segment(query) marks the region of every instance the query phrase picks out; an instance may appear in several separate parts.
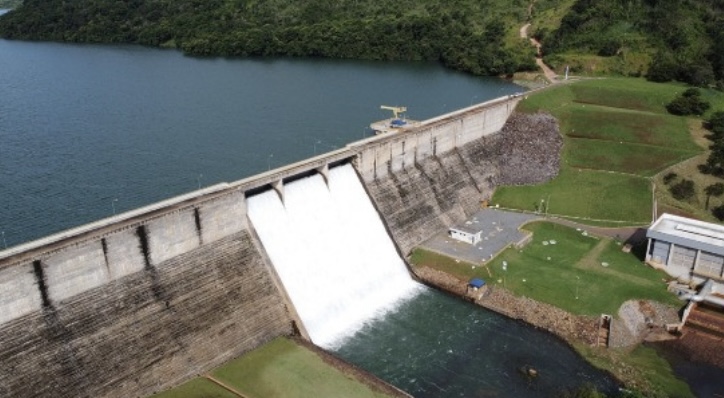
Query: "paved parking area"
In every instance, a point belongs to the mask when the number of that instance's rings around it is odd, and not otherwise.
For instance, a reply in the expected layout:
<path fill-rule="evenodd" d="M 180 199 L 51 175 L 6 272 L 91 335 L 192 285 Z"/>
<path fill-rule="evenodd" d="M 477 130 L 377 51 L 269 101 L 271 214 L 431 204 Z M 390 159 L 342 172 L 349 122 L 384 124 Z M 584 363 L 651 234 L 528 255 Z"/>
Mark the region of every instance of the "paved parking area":
<path fill-rule="evenodd" d="M 518 230 L 523 224 L 539 218 L 537 215 L 524 214 L 497 210 L 493 208 L 488 208 L 480 211 L 463 224 L 468 228 L 478 229 L 482 230 L 481 241 L 475 245 L 462 242 L 452 238 L 448 235 L 448 231 L 444 231 L 425 242 L 420 247 L 462 260 L 478 264 L 489 260 L 509 244 L 514 244 L 524 239 L 528 235 Z"/>

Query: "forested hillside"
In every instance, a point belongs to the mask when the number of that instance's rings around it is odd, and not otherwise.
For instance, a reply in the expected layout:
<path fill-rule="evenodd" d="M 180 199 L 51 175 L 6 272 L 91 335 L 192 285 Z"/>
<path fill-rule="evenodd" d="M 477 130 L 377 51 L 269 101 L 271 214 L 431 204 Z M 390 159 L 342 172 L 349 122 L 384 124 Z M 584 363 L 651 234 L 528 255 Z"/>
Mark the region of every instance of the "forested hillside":
<path fill-rule="evenodd" d="M 552 31 L 540 28 L 535 34 L 542 39 L 546 60 L 555 65 L 570 61 L 580 68 L 590 61 L 585 55 L 612 58 L 609 63 L 609 71 L 636 74 L 640 73 L 655 81 L 679 80 L 702 86 L 724 80 L 724 3 L 720 0 L 577 0 L 563 17 L 559 29 Z M 631 65 L 637 62 L 638 66 L 632 69 Z"/>
<path fill-rule="evenodd" d="M 389 60 L 423 60 L 438 61 L 452 68 L 476 74 L 497 75 L 535 68 L 531 48 L 523 41 L 510 41 L 510 32 L 517 29 L 527 18 L 528 0 L 467 0 L 448 2 L 441 0 L 405 0 L 391 1 L 369 0 L 140 0 L 26 0 L 22 6 L 0 18 L 0 36 L 11 39 L 20 39 L 108 43 L 137 43 L 145 45 L 175 47 L 193 55 L 264 56 L 280 55 Z"/>
<path fill-rule="evenodd" d="M 18 7 L 22 2 L 22 0 L 0 0 L 0 9 L 12 9 Z"/>

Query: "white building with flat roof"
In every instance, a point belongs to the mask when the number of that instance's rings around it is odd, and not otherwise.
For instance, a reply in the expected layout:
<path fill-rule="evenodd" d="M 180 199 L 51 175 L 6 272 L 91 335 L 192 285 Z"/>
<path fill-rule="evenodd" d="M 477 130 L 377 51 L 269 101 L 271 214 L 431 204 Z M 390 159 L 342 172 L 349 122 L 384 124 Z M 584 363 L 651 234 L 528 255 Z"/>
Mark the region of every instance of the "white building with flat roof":
<path fill-rule="evenodd" d="M 460 225 L 449 228 L 448 232 L 449 236 L 457 240 L 468 243 L 474 245 L 481 241 L 482 229 L 478 228 L 474 228 L 464 225 Z"/>
<path fill-rule="evenodd" d="M 683 282 L 699 284 L 709 279 L 719 282 L 724 282 L 724 226 L 668 214 L 662 214 L 647 231 L 648 245 L 645 262 L 664 271 Z"/>

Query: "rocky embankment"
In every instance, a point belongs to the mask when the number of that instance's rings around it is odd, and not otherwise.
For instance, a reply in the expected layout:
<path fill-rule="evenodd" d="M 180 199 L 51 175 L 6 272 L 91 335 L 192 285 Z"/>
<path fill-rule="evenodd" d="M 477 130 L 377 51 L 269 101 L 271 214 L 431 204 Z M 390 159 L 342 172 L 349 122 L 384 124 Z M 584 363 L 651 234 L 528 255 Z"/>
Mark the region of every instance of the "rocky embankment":
<path fill-rule="evenodd" d="M 597 342 L 598 318 L 594 317 L 573 315 L 559 308 L 524 297 L 519 297 L 504 289 L 494 286 L 489 286 L 481 298 L 474 301 L 476 304 L 514 319 L 518 319 L 537 327 L 548 331 L 563 339 L 570 344 L 581 343 L 594 346 Z M 459 296 L 466 296 L 467 282 L 459 279 L 447 273 L 427 267 L 417 267 L 412 270 L 422 282 L 439 288 Z"/>
<path fill-rule="evenodd" d="M 508 119 L 501 132 L 497 145 L 499 174 L 496 178 L 495 185 L 515 185 L 534 184 L 547 181 L 557 176 L 559 172 L 560 153 L 563 143 L 557 119 L 546 113 L 527 114 L 515 113 Z"/>
<path fill-rule="evenodd" d="M 488 286 L 480 299 L 473 300 L 476 304 L 509 317 L 521 320 L 531 325 L 548 331 L 561 338 L 570 345 L 594 347 L 598 344 L 597 337 L 599 321 L 597 317 L 575 315 L 556 307 L 524 297 L 518 297 L 505 289 L 495 286 Z M 649 301 L 632 300 L 623 304 L 618 314 L 618 318 L 614 319 L 611 342 L 619 347 L 629 348 L 646 340 L 659 340 L 662 335 L 663 324 L 672 320 L 675 310 L 665 305 Z M 595 356 L 600 357 L 601 361 L 598 366 L 609 363 L 603 367 L 628 388 L 632 388 L 652 396 L 659 396 L 658 386 L 652 385 L 641 369 L 624 360 L 627 350 L 609 350 L 600 348 Z M 413 272 L 422 282 L 461 297 L 467 297 L 467 282 L 444 272 L 427 267 L 414 267 Z M 674 344 L 682 351 L 686 351 L 682 344 L 692 344 L 693 339 L 689 339 L 686 343 L 678 340 L 664 342 L 667 344 Z"/>

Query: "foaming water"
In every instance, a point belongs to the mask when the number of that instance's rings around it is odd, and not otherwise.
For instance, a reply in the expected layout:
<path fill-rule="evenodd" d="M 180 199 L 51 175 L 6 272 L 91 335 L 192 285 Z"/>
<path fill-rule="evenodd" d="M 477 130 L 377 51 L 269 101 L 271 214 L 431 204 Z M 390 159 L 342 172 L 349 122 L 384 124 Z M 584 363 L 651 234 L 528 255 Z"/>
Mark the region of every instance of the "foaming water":
<path fill-rule="evenodd" d="M 367 324 L 335 351 L 336 355 L 372 373 L 418 398 L 456 397 L 547 398 L 565 396 L 587 385 L 613 397 L 617 392 L 616 382 L 603 372 L 594 368 L 561 340 L 550 334 L 431 289 L 426 289 L 412 300 L 406 301 L 385 317 Z M 527 373 L 527 369 L 536 369 L 538 376 L 533 378 Z"/>
<path fill-rule="evenodd" d="M 405 300 L 414 296 L 423 288 L 411 279 L 358 177 L 350 164 L 330 169 L 328 186 L 319 174 L 284 185 L 285 199 L 283 204 L 276 192 L 270 191 L 250 197 L 248 201 L 248 214 L 269 256 L 313 341 L 318 345 L 328 348 L 338 347 L 367 322 L 381 317 Z"/>

